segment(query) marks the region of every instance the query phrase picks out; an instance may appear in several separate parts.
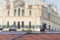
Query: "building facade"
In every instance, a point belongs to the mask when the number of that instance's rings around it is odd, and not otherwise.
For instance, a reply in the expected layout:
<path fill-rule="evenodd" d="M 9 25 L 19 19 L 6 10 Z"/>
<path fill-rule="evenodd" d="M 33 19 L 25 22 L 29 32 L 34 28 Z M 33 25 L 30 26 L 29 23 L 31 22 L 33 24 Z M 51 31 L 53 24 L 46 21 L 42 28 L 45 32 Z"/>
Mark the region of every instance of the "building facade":
<path fill-rule="evenodd" d="M 1 18 L 1 24 L 0 25 L 3 25 L 0 27 L 4 30 L 2 31 L 11 31 L 11 29 L 16 29 L 16 31 L 25 31 L 29 30 L 34 31 L 40 31 L 41 28 L 44 23 L 48 24 L 46 26 L 48 30 L 60 31 L 60 26 L 58 14 L 56 7 L 45 2 L 43 2 L 40 0 L 39 1 L 39 2 L 37 5 L 36 2 L 38 0 L 33 0 L 33 4 L 29 5 L 28 2 L 28 0 L 4 0 L 4 6 Z"/>

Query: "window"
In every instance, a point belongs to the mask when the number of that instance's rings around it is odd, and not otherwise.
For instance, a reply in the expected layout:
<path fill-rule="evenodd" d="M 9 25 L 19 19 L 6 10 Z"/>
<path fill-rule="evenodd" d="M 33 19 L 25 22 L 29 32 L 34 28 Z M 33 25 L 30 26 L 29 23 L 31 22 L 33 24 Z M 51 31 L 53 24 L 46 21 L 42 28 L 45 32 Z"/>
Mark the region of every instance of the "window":
<path fill-rule="evenodd" d="M 22 9 L 22 16 L 24 16 L 24 9 Z"/>
<path fill-rule="evenodd" d="M 14 22 L 14 27 L 16 27 L 16 22 Z"/>
<path fill-rule="evenodd" d="M 49 27 L 49 31 L 51 27 L 51 26 L 50 24 Z"/>
<path fill-rule="evenodd" d="M 7 22 L 7 27 L 9 27 L 9 22 Z"/>
<path fill-rule="evenodd" d="M 30 9 L 29 14 L 31 17 L 31 11 Z"/>
<path fill-rule="evenodd" d="M 24 22 L 22 20 L 22 26 L 24 29 Z"/>
<path fill-rule="evenodd" d="M 14 11 L 14 16 L 16 16 L 16 8 Z"/>
<path fill-rule="evenodd" d="M 54 30 L 54 26 L 53 25 L 52 30 Z"/>
<path fill-rule="evenodd" d="M 20 8 L 18 8 L 18 16 L 20 16 Z"/>
<path fill-rule="evenodd" d="M 10 11 L 8 11 L 8 17 L 10 15 Z"/>
<path fill-rule="evenodd" d="M 18 20 L 18 28 L 20 28 L 20 22 Z"/>
<path fill-rule="evenodd" d="M 48 20 L 50 20 L 50 14 L 48 12 Z"/>
<path fill-rule="evenodd" d="M 56 28 L 55 29 L 56 31 Z"/>
<path fill-rule="evenodd" d="M 29 22 L 29 28 L 31 28 L 31 22 Z"/>

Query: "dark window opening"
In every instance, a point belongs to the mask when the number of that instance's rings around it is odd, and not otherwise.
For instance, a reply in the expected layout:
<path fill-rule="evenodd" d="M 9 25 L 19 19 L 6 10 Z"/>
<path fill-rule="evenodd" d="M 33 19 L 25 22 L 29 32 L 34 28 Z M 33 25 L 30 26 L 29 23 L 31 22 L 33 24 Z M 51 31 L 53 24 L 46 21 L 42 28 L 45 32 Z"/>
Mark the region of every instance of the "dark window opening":
<path fill-rule="evenodd" d="M 8 11 L 8 17 L 10 15 L 10 11 Z"/>
<path fill-rule="evenodd" d="M 22 20 L 22 28 L 24 28 L 24 22 Z"/>
<path fill-rule="evenodd" d="M 51 27 L 51 26 L 50 24 L 49 27 L 49 31 Z"/>
<path fill-rule="evenodd" d="M 18 28 L 20 28 L 20 22 L 18 22 Z"/>
<path fill-rule="evenodd" d="M 29 28 L 31 28 L 31 22 L 29 22 Z"/>
<path fill-rule="evenodd" d="M 9 27 L 9 22 L 7 22 L 7 27 Z"/>
<path fill-rule="evenodd" d="M 18 9 L 18 16 L 20 16 L 20 9 Z"/>
<path fill-rule="evenodd" d="M 16 16 L 16 10 L 14 10 L 14 16 Z"/>
<path fill-rule="evenodd" d="M 16 27 L 16 22 L 14 22 L 14 27 Z"/>
<path fill-rule="evenodd" d="M 30 9 L 29 14 L 31 17 L 31 11 Z"/>
<path fill-rule="evenodd" d="M 24 16 L 24 9 L 22 9 L 22 16 Z"/>

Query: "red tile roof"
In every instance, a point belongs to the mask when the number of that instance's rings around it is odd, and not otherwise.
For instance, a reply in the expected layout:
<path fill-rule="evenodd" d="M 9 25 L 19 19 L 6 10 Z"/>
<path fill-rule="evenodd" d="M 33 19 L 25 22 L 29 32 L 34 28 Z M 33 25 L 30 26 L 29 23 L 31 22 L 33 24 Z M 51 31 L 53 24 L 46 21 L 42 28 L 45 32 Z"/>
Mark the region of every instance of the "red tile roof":
<path fill-rule="evenodd" d="M 15 40 L 60 40 L 60 34 L 27 34 L 21 37 L 16 38 Z"/>
<path fill-rule="evenodd" d="M 15 40 L 60 40 L 60 34 L 43 34 L 41 33 L 41 34 L 26 34 L 21 36 L 21 35 L 19 36 L 19 34 L 0 34 L 0 40 L 10 40 L 16 38 Z M 17 37 L 18 35 L 19 37 Z M 17 37 L 17 38 L 16 37 Z"/>
<path fill-rule="evenodd" d="M 0 40 L 9 40 L 19 35 L 9 34 L 0 34 Z"/>

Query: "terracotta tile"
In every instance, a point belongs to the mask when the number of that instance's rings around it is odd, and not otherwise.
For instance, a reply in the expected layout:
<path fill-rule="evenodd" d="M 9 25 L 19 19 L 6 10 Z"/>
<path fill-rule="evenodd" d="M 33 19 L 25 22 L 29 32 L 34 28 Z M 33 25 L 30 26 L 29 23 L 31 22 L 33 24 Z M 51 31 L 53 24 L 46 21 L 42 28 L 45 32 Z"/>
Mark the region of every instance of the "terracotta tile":
<path fill-rule="evenodd" d="M 60 34 L 27 34 L 21 37 L 16 38 L 15 40 L 60 40 Z M 17 36 L 19 35 L 15 35 L 11 34 L 11 35 L 8 34 L 4 35 L 6 34 L 1 35 L 0 33 L 0 40 L 11 40 L 11 39 L 16 37 Z"/>
<path fill-rule="evenodd" d="M 60 40 L 60 34 L 26 34 L 25 36 L 21 36 L 23 37 L 21 38 L 14 39 L 17 40 L 21 40 L 19 39 L 24 40 Z M 29 37 L 30 37 L 30 38 L 29 39 Z"/>

